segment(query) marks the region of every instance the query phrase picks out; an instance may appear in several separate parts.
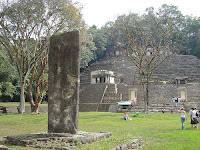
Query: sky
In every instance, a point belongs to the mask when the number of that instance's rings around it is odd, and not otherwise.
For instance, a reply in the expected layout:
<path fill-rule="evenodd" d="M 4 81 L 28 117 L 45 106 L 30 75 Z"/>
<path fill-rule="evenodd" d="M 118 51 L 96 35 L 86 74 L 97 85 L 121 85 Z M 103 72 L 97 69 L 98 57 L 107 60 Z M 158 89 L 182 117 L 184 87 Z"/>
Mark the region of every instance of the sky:
<path fill-rule="evenodd" d="M 90 26 L 95 25 L 99 28 L 103 26 L 107 21 L 112 21 L 116 20 L 117 16 L 131 12 L 134 13 L 142 14 L 144 13 L 146 8 L 149 7 L 154 7 L 156 11 L 163 4 L 178 6 L 178 10 L 180 10 L 181 11 L 183 15 L 190 15 L 200 17 L 200 0 L 73 0 L 73 2 L 80 2 L 83 6 L 82 12 L 85 22 Z"/>

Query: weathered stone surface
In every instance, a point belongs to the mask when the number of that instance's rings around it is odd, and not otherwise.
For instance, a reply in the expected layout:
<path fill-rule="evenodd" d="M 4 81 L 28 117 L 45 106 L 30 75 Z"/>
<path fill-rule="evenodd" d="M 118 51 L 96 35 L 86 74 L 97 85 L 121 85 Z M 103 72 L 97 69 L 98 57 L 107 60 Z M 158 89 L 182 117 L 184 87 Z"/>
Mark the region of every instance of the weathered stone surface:
<path fill-rule="evenodd" d="M 71 143 L 80 144 L 85 144 L 90 143 L 97 140 L 98 139 L 105 138 L 109 138 L 111 135 L 111 133 L 104 132 L 100 133 L 91 133 L 78 131 L 77 134 L 62 133 L 54 134 L 43 133 L 35 134 L 31 134 L 15 136 L 7 136 L 6 139 L 6 143 L 13 145 L 17 145 L 22 146 L 40 148 L 61 149 L 69 149 L 74 147 L 75 149 L 76 145 L 75 146 Z"/>
<path fill-rule="evenodd" d="M 110 149 L 111 150 L 128 150 L 131 149 L 129 150 L 134 149 L 138 149 L 142 147 L 142 139 L 133 139 L 133 140 L 126 143 L 120 145 L 114 148 Z"/>
<path fill-rule="evenodd" d="M 8 114 L 13 113 L 19 113 L 18 110 L 18 106 L 14 106 L 6 107 L 0 106 L 0 113 L 10 113 Z M 48 106 L 40 106 L 39 109 L 39 113 L 44 113 L 48 112 Z M 27 113 L 31 113 L 31 109 L 30 106 L 25 106 L 25 112 Z"/>
<path fill-rule="evenodd" d="M 48 133 L 69 133 L 74 134 L 77 132 L 78 124 L 78 114 L 79 108 L 78 110 L 79 96 L 79 70 L 80 62 L 80 48 L 79 33 L 80 32 L 76 31 L 65 33 L 60 35 L 52 36 L 50 40 L 49 65 L 48 94 Z"/>
<path fill-rule="evenodd" d="M 121 150 L 120 146 L 118 146 L 114 149 L 118 150 Z"/>
<path fill-rule="evenodd" d="M 127 148 L 127 144 L 123 144 L 121 146 L 120 144 L 120 148 L 123 150 L 126 150 Z"/>
<path fill-rule="evenodd" d="M 66 137 L 68 138 L 63 138 L 62 141 L 63 142 L 69 143 L 72 142 L 72 138 L 70 138 Z"/>
<path fill-rule="evenodd" d="M 0 137 L 0 142 L 3 141 L 4 141 L 4 137 Z"/>
<path fill-rule="evenodd" d="M 7 147 L 3 145 L 0 145 L 0 150 L 12 150 L 12 149 Z"/>

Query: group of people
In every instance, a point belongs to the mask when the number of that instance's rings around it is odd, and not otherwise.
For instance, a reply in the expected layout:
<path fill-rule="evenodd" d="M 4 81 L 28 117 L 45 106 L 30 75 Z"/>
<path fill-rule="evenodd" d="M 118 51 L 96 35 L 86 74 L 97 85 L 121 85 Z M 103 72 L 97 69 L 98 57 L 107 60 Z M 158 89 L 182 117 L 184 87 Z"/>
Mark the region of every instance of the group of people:
<path fill-rule="evenodd" d="M 193 108 L 193 106 L 189 112 L 189 116 L 191 120 L 191 128 L 193 128 L 195 127 L 197 130 L 198 128 L 199 119 L 198 119 L 200 115 L 198 114 L 200 114 L 198 110 L 196 109 L 198 108 Z M 180 113 L 181 113 L 181 117 L 182 129 L 184 129 L 184 124 L 185 120 L 187 120 L 186 110 L 185 112 L 184 109 L 185 108 L 181 108 L 177 111 Z"/>
<path fill-rule="evenodd" d="M 173 97 L 172 100 L 172 102 L 180 102 L 181 100 L 181 98 L 179 97 Z"/>
<path fill-rule="evenodd" d="M 198 129 L 198 124 L 200 121 L 199 116 L 200 118 L 200 111 L 197 110 L 197 108 L 192 107 L 190 111 L 189 112 L 189 116 L 191 120 L 191 128 L 195 128 Z M 181 117 L 182 129 L 184 129 L 184 123 L 186 119 L 187 121 L 187 117 L 186 112 L 183 107 L 179 109 L 178 112 L 181 113 Z M 122 119 L 129 121 L 127 120 L 132 120 L 130 119 L 129 119 L 128 115 L 125 111 L 124 116 L 124 118 Z M 164 114 L 164 110 L 162 110 L 163 112 Z M 171 110 L 172 112 L 173 114 L 173 110 Z"/>

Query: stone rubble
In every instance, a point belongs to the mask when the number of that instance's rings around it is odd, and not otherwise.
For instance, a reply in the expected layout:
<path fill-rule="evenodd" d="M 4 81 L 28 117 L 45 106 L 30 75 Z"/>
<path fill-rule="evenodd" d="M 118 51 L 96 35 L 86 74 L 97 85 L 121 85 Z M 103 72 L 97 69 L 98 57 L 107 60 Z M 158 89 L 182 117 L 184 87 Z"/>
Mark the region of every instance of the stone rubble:
<path fill-rule="evenodd" d="M 61 149 L 65 150 L 80 146 L 83 144 L 85 144 L 95 142 L 99 140 L 99 139 L 108 138 L 111 136 L 111 133 L 106 132 L 94 133 L 93 133 L 78 131 L 78 133 L 74 135 L 73 134 L 63 133 L 45 133 L 31 134 L 15 136 L 7 136 L 5 140 L 5 143 L 13 145 L 17 145 L 27 147 L 43 148 L 56 149 Z"/>
<path fill-rule="evenodd" d="M 142 143 L 143 145 L 142 139 L 135 139 L 133 140 L 128 142 L 124 144 L 122 144 L 114 148 L 110 149 L 111 150 L 129 150 L 138 149 L 142 148 Z"/>

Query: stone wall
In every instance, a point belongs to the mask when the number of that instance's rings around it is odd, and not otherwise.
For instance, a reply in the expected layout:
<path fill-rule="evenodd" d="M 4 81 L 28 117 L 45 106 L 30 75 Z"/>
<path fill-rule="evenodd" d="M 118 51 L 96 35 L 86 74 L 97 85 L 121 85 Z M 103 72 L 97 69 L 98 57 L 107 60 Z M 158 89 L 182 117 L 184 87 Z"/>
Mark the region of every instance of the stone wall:
<path fill-rule="evenodd" d="M 200 61 L 197 57 L 189 55 L 176 55 L 171 57 L 170 57 L 161 65 L 153 72 L 151 80 L 150 91 L 149 95 L 150 101 L 150 109 L 155 112 L 161 112 L 162 107 L 167 109 L 169 111 L 170 107 L 175 107 L 175 104 L 171 103 L 171 98 L 180 96 L 180 91 L 184 91 L 186 94 L 186 101 L 182 102 L 179 107 L 185 106 L 184 103 L 192 103 L 196 105 L 200 102 L 200 93 L 199 95 L 200 87 Z M 115 104 L 120 101 L 120 98 L 125 101 L 130 100 L 130 90 L 132 89 L 136 90 L 137 100 L 136 104 L 134 104 L 134 108 L 129 108 L 128 110 L 136 112 L 142 112 L 144 108 L 144 103 L 142 89 L 139 83 L 139 78 L 138 71 L 134 64 L 125 56 L 119 56 L 115 57 L 106 57 L 99 61 L 91 65 L 87 68 L 81 73 L 80 90 L 80 105 L 85 105 L 79 111 L 87 111 L 91 108 L 92 111 L 95 110 L 85 103 L 95 103 L 99 104 L 104 92 L 105 84 L 90 84 L 90 72 L 97 70 L 104 70 L 113 71 L 115 74 L 115 83 L 117 84 L 118 98 L 111 103 Z M 187 84 L 175 84 L 175 77 L 188 77 Z M 107 107 L 112 104 L 107 104 L 108 106 L 104 107 L 104 111 L 108 111 L 112 108 Z M 163 83 L 164 80 L 166 84 Z M 157 107 L 157 109 L 153 108 Z"/>
<path fill-rule="evenodd" d="M 103 93 L 106 86 L 106 84 L 83 84 L 81 85 L 80 94 L 80 102 L 83 103 L 100 103 L 102 97 L 102 93 Z"/>
<path fill-rule="evenodd" d="M 2 113 L 10 113 L 8 114 L 16 113 L 20 113 L 18 111 L 18 107 L 16 106 L 6 107 L 0 106 L 1 110 L 2 108 Z M 39 109 L 39 111 L 37 112 L 42 113 L 47 113 L 48 111 L 48 106 L 40 106 Z M 25 106 L 25 112 L 27 113 L 31 113 L 31 107 L 29 106 Z"/>
<path fill-rule="evenodd" d="M 79 111 L 81 112 L 85 112 L 96 111 L 98 106 L 98 103 L 80 103 L 79 106 Z M 106 110 L 105 109 L 105 111 L 106 111 Z"/>

